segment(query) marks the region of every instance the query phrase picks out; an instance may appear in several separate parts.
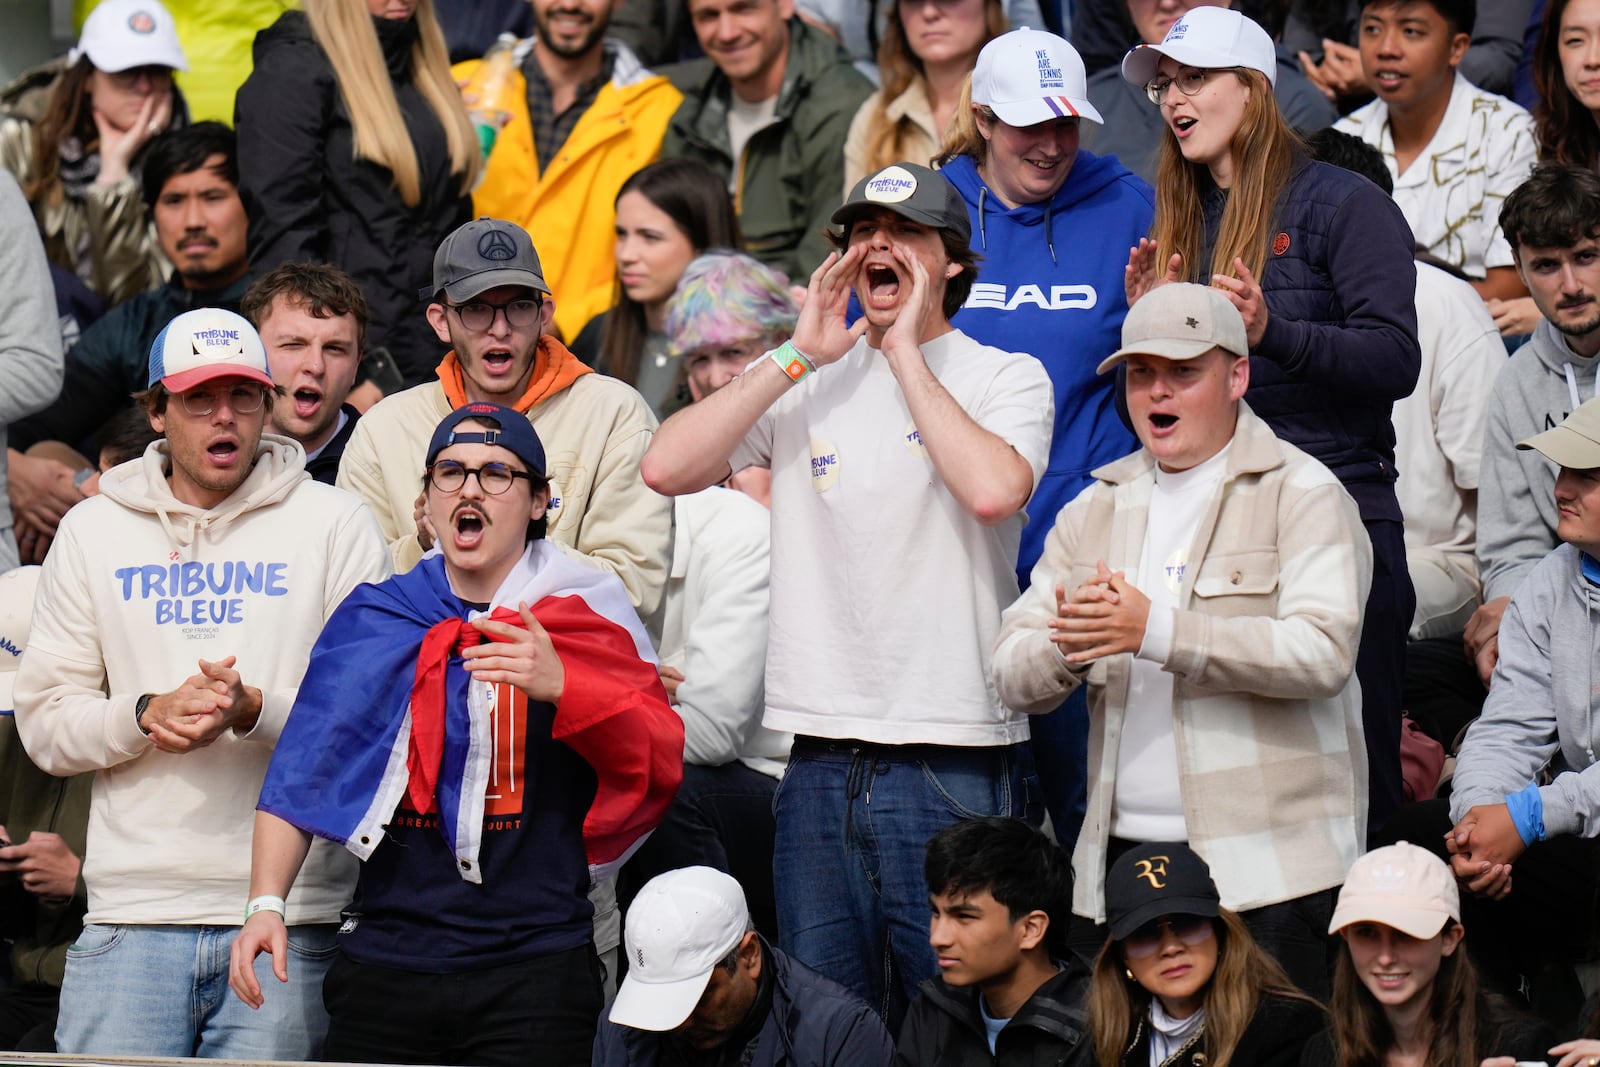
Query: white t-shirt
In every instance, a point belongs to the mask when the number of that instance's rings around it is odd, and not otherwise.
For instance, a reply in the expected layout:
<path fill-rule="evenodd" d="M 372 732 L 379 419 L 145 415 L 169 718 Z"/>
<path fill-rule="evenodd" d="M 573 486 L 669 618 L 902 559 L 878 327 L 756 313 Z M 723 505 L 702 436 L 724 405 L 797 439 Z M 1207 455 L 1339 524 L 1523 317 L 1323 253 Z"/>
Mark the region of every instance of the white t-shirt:
<path fill-rule="evenodd" d="M 1529 176 L 1537 157 L 1537 140 L 1532 116 L 1513 101 L 1477 88 L 1457 73 L 1446 112 L 1432 139 L 1402 175 L 1398 170 L 1386 102 L 1377 100 L 1340 119 L 1334 128 L 1355 135 L 1382 151 L 1394 182 L 1393 197 L 1411 227 L 1416 244 L 1475 279 L 1483 279 L 1487 268 L 1513 265 L 1513 256 L 1498 221 L 1503 199 Z"/>
<path fill-rule="evenodd" d="M 1412 548 L 1433 548 L 1463 557 L 1464 565 L 1475 569 L 1476 492 L 1487 407 L 1495 377 L 1507 361 L 1505 346 L 1481 299 L 1470 286 L 1436 267 L 1418 263 L 1416 303 L 1423 365 L 1416 390 L 1394 404 L 1392 419 L 1396 436 L 1397 494 L 1404 514 L 1405 542 Z"/>
<path fill-rule="evenodd" d="M 1131 665 L 1128 699 L 1119 746 L 1110 833 L 1114 836 L 1137 841 L 1183 841 L 1189 839 L 1183 808 L 1173 724 L 1173 676 L 1162 667 L 1171 648 L 1174 612 L 1192 551 L 1196 532 L 1225 469 L 1231 443 L 1202 464 L 1181 472 L 1167 472 L 1157 467 L 1149 505 L 1143 550 L 1137 573 L 1128 578 L 1151 600 L 1145 638 Z"/>
<path fill-rule="evenodd" d="M 988 528 L 965 510 L 939 478 L 887 361 L 862 338 L 846 356 L 791 389 L 769 408 L 732 456 L 732 469 L 752 465 L 772 468 L 771 606 L 764 724 L 773 730 L 890 744 L 921 743 L 968 746 L 1011 744 L 1028 738 L 1027 717 L 1002 706 L 989 674 L 1001 610 L 1019 596 L 1014 571 L 1025 513 Z M 1046 465 L 1054 416 L 1053 388 L 1042 365 L 1031 356 L 994 350 L 954 330 L 922 345 L 923 357 L 942 385 L 975 422 L 1009 443 L 1031 465 L 1035 486 Z"/>

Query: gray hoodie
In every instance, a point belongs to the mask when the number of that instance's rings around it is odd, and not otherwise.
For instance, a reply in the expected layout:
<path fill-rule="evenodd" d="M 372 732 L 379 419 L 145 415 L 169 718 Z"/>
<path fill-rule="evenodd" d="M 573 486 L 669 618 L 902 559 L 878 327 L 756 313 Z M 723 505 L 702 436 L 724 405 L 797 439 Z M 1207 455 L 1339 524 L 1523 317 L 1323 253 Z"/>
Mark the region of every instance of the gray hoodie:
<path fill-rule="evenodd" d="M 1453 781 L 1451 818 L 1458 821 L 1473 805 L 1502 803 L 1507 795 L 1523 790 L 1548 763 L 1554 779 L 1540 789 L 1546 833 L 1600 837 L 1600 768 L 1595 765 L 1600 736 L 1595 714 L 1596 625 L 1600 620 L 1600 590 L 1581 575 L 1579 549 L 1563 543 L 1536 565 L 1512 597 L 1499 632 L 1499 658 L 1481 717 L 1470 727 L 1459 754 Z"/>
<path fill-rule="evenodd" d="M 1600 357 L 1586 358 L 1574 354 L 1561 334 L 1547 321 L 1540 321 L 1528 343 L 1518 350 L 1496 377 L 1488 408 L 1480 471 L 1477 554 L 1486 601 L 1512 594 L 1520 582 L 1558 543 L 1555 532 L 1558 517 L 1553 495 L 1557 466 L 1536 450 L 1517 451 L 1516 442 L 1560 424 L 1578 405 L 1597 396 L 1596 372 Z"/>

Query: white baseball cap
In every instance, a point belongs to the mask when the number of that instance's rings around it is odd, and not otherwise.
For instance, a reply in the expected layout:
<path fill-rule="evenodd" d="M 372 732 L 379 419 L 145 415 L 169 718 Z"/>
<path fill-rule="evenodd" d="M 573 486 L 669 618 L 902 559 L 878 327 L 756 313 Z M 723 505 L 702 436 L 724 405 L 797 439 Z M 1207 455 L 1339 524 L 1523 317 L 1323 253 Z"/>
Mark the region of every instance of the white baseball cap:
<path fill-rule="evenodd" d="M 1162 55 L 1184 65 L 1201 69 L 1246 68 L 1261 72 L 1275 87 L 1277 70 L 1276 47 L 1266 30 L 1245 15 L 1227 8 L 1205 6 L 1192 9 L 1173 23 L 1159 45 L 1139 44 L 1128 52 L 1121 65 L 1123 79 L 1141 88 L 1155 77 Z"/>
<path fill-rule="evenodd" d="M 1459 890 L 1450 867 L 1433 853 L 1404 841 L 1366 853 L 1354 862 L 1341 889 L 1328 931 L 1331 935 L 1357 922 L 1374 922 L 1394 928 L 1416 939 L 1430 939 L 1440 933 L 1448 920 L 1460 920 Z"/>
<path fill-rule="evenodd" d="M 96 68 L 107 73 L 113 73 L 137 67 L 154 65 L 185 71 L 189 70 L 171 14 L 156 0 L 103 0 L 87 16 L 77 45 L 68 56 L 72 63 L 85 54 Z"/>
<path fill-rule="evenodd" d="M 242 377 L 272 387 L 273 383 L 264 346 L 255 328 L 238 314 L 220 308 L 201 308 L 182 313 L 171 320 L 153 342 L 149 357 L 148 386 L 161 382 L 170 393 L 182 393 L 212 379 L 224 377 Z"/>
<path fill-rule="evenodd" d="M 0 575 L 0 715 L 14 714 L 14 681 L 30 635 L 36 593 L 41 567 L 35 565 L 17 567 Z"/>
<path fill-rule="evenodd" d="M 1003 122 L 1016 127 L 1025 127 L 1063 117 L 1078 117 L 1103 124 L 1102 116 L 1087 98 L 1087 81 L 1084 63 L 1069 42 L 1057 35 L 1024 27 L 993 38 L 980 52 L 970 79 L 972 103 L 989 107 Z"/>
<path fill-rule="evenodd" d="M 611 1022 L 641 1030 L 660 1032 L 675 1029 L 691 1015 L 705 990 L 715 967 L 740 943 L 750 924 L 743 889 L 730 875 L 703 865 L 668 871 L 648 881 L 631 904 L 625 919 L 625 947 L 629 970 L 609 1011 Z"/>

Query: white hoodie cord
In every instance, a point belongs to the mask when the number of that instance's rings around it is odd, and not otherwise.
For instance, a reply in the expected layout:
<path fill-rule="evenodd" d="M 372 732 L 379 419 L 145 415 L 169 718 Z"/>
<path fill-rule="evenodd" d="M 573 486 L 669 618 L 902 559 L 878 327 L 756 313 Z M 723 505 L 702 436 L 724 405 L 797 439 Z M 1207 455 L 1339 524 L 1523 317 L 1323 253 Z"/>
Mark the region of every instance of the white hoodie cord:
<path fill-rule="evenodd" d="M 1562 364 L 1568 387 L 1572 410 L 1576 410 L 1582 403 L 1573 366 L 1570 362 Z M 1600 374 L 1596 375 L 1593 391 L 1594 397 L 1600 397 Z"/>

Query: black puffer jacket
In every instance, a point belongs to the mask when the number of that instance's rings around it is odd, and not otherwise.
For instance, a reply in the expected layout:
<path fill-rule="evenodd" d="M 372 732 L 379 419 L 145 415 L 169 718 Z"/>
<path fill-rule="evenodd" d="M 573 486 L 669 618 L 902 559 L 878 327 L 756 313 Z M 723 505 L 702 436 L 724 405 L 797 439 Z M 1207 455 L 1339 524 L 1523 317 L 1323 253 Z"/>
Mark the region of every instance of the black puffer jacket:
<path fill-rule="evenodd" d="M 1230 1063 L 1238 1067 L 1297 1067 L 1307 1043 L 1327 1031 L 1328 1019 L 1321 1007 L 1309 1001 L 1268 994 L 1263 1000 L 1232 1055 Z M 1163 1067 L 1206 1067 L 1215 1060 L 1208 1044 L 1208 1036 L 1203 1029 L 1196 1039 L 1164 1062 Z M 1148 1022 L 1142 1020 L 1122 1060 L 1123 1067 L 1149 1067 L 1150 1061 Z"/>
<path fill-rule="evenodd" d="M 1096 1059 L 1083 1005 L 1088 986 L 1088 973 L 1076 959 L 1054 977 L 1044 983 L 1000 1031 L 992 1056 L 979 1007 L 978 987 L 951 987 L 938 977 L 924 982 L 902 1025 L 895 1060 L 896 1067 L 962 1067 L 997 1064 L 1006 1067 L 1092 1067 Z"/>
<path fill-rule="evenodd" d="M 887 1029 L 874 1011 L 848 991 L 763 941 L 764 960 L 771 969 L 771 1007 L 755 1038 L 742 1049 L 727 1048 L 701 1056 L 702 1062 L 728 1062 L 750 1067 L 886 1067 L 894 1049 Z M 599 1024 L 592 1063 L 596 1067 L 660 1067 L 674 1060 L 667 1035 L 635 1029 L 612 1023 L 603 1014 Z"/>
<path fill-rule="evenodd" d="M 353 157 L 353 132 L 330 59 L 314 39 L 305 13 L 291 10 L 255 38 L 253 72 L 238 92 L 235 115 L 243 199 L 250 218 L 249 253 L 253 270 L 259 274 L 287 261 L 329 262 L 354 275 L 370 305 L 367 347 L 388 347 L 407 385 L 429 380 L 445 349 L 427 324 L 417 291 L 430 283 L 434 252 L 443 238 L 470 218 L 470 197 L 462 193 L 460 176 L 450 172 L 445 130 L 412 80 L 410 49 L 416 21 L 394 24 L 376 20 L 394 88 L 421 167 L 421 200 L 415 209 L 406 207 L 387 169 Z"/>

